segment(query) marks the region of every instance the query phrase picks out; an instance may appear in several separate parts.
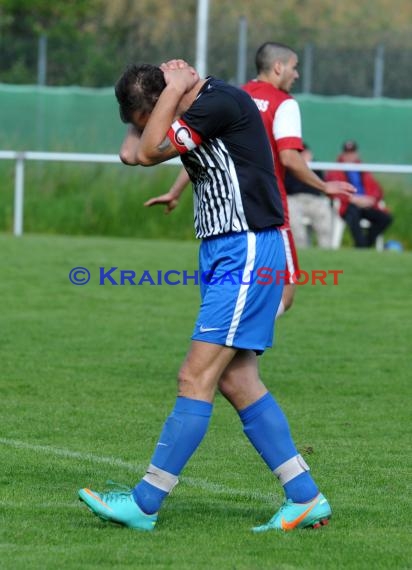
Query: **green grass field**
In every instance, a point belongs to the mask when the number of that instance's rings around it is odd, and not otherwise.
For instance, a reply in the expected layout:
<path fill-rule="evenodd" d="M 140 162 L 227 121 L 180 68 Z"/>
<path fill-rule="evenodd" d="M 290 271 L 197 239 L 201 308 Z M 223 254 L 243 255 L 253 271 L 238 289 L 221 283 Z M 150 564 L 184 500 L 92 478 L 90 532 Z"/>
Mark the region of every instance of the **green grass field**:
<path fill-rule="evenodd" d="M 197 244 L 190 242 L 147 241 L 134 239 L 26 236 L 20 239 L 4 235 L 0 237 L 1 278 L 0 283 L 0 400 L 1 404 L 0 437 L 0 565 L 3 570 L 94 569 L 252 570 L 269 569 L 410 569 L 410 498 L 408 494 L 410 426 L 410 378 L 412 254 L 344 249 L 336 252 L 302 251 L 300 256 L 303 269 L 343 269 L 338 285 L 300 286 L 293 310 L 277 323 L 276 346 L 261 358 L 261 375 L 286 411 L 296 441 L 335 512 L 331 524 L 320 531 L 298 531 L 288 534 L 252 535 L 250 527 L 269 518 L 282 500 L 281 489 L 244 437 L 235 412 L 218 396 L 209 432 L 182 475 L 181 482 L 165 504 L 154 533 L 148 534 L 109 525 L 92 516 L 77 500 L 78 487 L 105 488 L 108 479 L 132 486 L 143 474 L 163 422 L 174 404 L 176 373 L 186 351 L 198 306 L 197 286 L 98 285 L 98 268 L 115 266 L 136 271 L 163 269 L 194 270 L 197 262 Z M 67 278 L 71 267 L 84 266 L 92 272 L 90 284 L 74 287 Z"/>

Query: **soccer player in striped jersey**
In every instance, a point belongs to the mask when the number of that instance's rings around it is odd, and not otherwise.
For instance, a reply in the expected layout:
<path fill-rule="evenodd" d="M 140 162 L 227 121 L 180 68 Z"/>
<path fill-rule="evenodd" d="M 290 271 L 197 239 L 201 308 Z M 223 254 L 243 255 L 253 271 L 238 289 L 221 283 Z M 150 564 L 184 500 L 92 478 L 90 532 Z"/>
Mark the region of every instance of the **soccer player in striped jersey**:
<path fill-rule="evenodd" d="M 201 304 L 188 353 L 178 375 L 178 394 L 174 408 L 164 425 L 146 473 L 131 492 L 100 493 L 86 488 L 79 491 L 80 498 L 99 517 L 141 530 L 153 530 L 162 503 L 177 483 L 179 475 L 205 435 L 212 412 L 215 393 L 218 389 L 238 412 L 245 434 L 285 489 L 285 503 L 266 524 L 253 528 L 257 532 L 321 526 L 329 520 L 332 510 L 309 473 L 309 468 L 295 447 L 285 415 L 259 377 L 257 355 L 272 345 L 275 314 L 282 295 L 282 282 L 266 286 L 250 276 L 261 267 L 269 268 L 275 273 L 284 269 L 285 251 L 279 228 L 283 223 L 282 205 L 274 174 L 272 154 L 256 105 L 245 92 L 214 78 L 200 79 L 195 70 L 180 60 L 174 60 L 159 67 L 150 65 L 130 66 L 115 85 L 122 119 L 130 125 L 119 156 L 126 164 L 150 166 L 179 155 L 194 184 L 195 204 L 195 231 L 200 240 L 200 275 L 213 269 L 213 279 L 201 283 Z M 220 279 L 218 286 L 212 284 L 215 279 Z"/>
<path fill-rule="evenodd" d="M 258 78 L 250 81 L 242 87 L 254 100 L 261 115 L 274 157 L 274 167 L 284 212 L 284 223 L 280 230 L 285 244 L 286 260 L 285 287 L 277 312 L 278 317 L 291 307 L 294 299 L 296 285 L 295 281 L 299 274 L 298 257 L 289 220 L 289 213 L 286 190 L 284 184 L 286 168 L 299 180 L 320 190 L 330 197 L 342 195 L 356 191 L 351 184 L 338 181 L 325 182 L 310 169 L 301 155 L 303 147 L 300 110 L 297 101 L 289 94 L 294 82 L 299 77 L 297 69 L 298 61 L 297 55 L 290 47 L 274 42 L 266 42 L 257 50 L 255 60 Z M 166 211 L 170 212 L 177 205 L 179 197 L 189 181 L 189 177 L 183 170 L 168 193 L 148 201 L 145 205 L 166 204 Z"/>

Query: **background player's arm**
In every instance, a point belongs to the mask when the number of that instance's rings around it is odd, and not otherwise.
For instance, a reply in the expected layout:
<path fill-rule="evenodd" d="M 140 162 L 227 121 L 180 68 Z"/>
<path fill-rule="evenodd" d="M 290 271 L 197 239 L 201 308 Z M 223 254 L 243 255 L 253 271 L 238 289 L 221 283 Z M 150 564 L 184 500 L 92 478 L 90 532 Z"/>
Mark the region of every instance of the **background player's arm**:
<path fill-rule="evenodd" d="M 298 150 L 294 149 L 284 149 L 279 152 L 280 160 L 283 166 L 291 171 L 294 176 L 301 181 L 321 191 L 327 195 L 332 197 L 338 195 L 351 196 L 356 190 L 350 183 L 342 181 L 333 181 L 325 182 L 310 169 Z"/>
<path fill-rule="evenodd" d="M 182 168 L 179 173 L 174 183 L 168 192 L 162 195 L 149 199 L 144 205 L 149 207 L 155 205 L 166 205 L 165 212 L 167 215 L 177 206 L 180 196 L 188 185 L 190 181 L 189 175 L 185 169 L 186 168 Z"/>

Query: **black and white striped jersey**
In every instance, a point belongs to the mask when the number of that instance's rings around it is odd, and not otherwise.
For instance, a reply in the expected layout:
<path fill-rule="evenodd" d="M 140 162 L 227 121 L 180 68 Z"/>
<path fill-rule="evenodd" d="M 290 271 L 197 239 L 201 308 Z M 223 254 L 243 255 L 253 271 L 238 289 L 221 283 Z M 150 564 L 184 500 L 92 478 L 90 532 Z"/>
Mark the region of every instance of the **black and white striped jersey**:
<path fill-rule="evenodd" d="M 172 143 L 181 154 L 181 160 L 189 175 L 194 187 L 194 212 L 196 237 L 205 238 L 222 234 L 251 230 L 256 231 L 283 224 L 283 211 L 274 171 L 273 157 L 264 127 L 256 105 L 248 94 L 211 76 L 202 87 L 196 99 L 186 113 L 173 123 L 168 135 Z"/>

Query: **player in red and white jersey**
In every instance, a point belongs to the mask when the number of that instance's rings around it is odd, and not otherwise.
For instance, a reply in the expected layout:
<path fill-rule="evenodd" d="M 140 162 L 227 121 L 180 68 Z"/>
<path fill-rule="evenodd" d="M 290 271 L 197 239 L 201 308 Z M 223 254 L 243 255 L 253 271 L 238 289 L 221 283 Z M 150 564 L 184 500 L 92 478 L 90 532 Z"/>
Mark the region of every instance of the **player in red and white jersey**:
<path fill-rule="evenodd" d="M 284 183 L 286 169 L 290 170 L 299 180 L 322 191 L 329 196 L 337 195 L 344 191 L 355 191 L 351 185 L 342 185 L 335 181 L 327 183 L 317 176 L 307 165 L 301 155 L 303 148 L 300 110 L 297 102 L 289 93 L 294 82 L 299 76 L 297 68 L 298 62 L 297 54 L 290 47 L 274 42 L 266 42 L 257 51 L 255 59 L 257 74 L 257 78 L 248 82 L 243 88 L 252 96 L 260 112 L 269 139 L 273 154 L 275 171 L 284 209 L 284 224 L 281 229 L 286 251 L 288 281 L 285 285 L 281 303 L 278 310 L 277 316 L 279 316 L 292 305 L 295 291 L 295 280 L 299 274 L 298 258 L 292 233 L 290 228 L 287 196 Z"/>
<path fill-rule="evenodd" d="M 275 172 L 281 192 L 285 220 L 284 227 L 289 228 L 289 217 L 287 197 L 284 182 L 286 169 L 281 160 L 281 151 L 292 150 L 303 151 L 303 146 L 300 111 L 296 100 L 290 95 L 266 81 L 255 79 L 241 87 L 252 96 L 259 110 L 266 129 L 274 158 Z"/>

